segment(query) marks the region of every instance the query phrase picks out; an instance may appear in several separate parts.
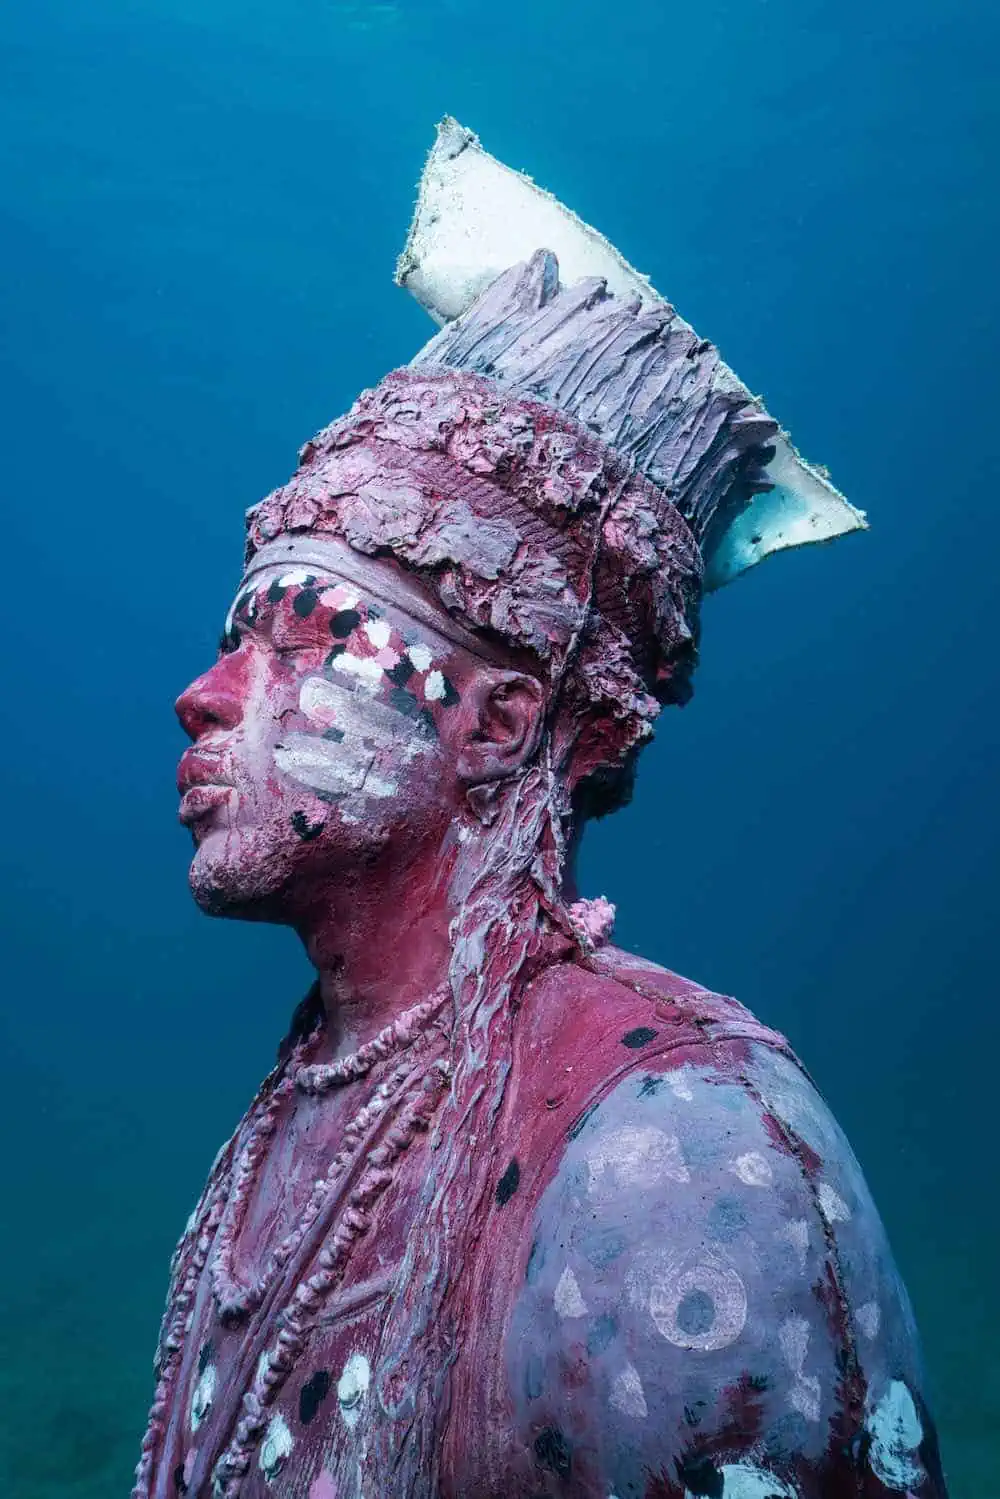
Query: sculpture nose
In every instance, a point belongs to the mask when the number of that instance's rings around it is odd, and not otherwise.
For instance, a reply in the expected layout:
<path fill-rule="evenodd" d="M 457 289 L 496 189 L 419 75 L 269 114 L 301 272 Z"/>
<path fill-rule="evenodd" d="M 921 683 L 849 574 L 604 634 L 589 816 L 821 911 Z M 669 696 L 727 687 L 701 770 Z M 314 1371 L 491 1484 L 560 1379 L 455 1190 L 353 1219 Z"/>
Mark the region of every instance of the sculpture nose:
<path fill-rule="evenodd" d="M 225 671 L 226 662 L 222 661 L 191 683 L 177 699 L 175 709 L 183 729 L 193 741 L 214 728 L 233 728 L 240 722 L 242 710 L 239 696 L 230 678 L 232 674 Z"/>

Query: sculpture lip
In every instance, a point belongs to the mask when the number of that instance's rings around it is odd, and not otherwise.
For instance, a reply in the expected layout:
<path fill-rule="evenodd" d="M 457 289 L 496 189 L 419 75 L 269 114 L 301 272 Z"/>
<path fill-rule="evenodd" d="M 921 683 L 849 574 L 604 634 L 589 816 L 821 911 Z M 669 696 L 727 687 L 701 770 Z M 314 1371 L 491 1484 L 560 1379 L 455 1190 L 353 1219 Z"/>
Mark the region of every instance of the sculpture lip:
<path fill-rule="evenodd" d="M 177 778 L 177 790 L 182 797 L 190 790 L 196 787 L 205 788 L 211 787 L 232 789 L 234 784 L 232 778 L 226 775 L 218 757 L 192 748 L 183 754 L 179 763 Z"/>

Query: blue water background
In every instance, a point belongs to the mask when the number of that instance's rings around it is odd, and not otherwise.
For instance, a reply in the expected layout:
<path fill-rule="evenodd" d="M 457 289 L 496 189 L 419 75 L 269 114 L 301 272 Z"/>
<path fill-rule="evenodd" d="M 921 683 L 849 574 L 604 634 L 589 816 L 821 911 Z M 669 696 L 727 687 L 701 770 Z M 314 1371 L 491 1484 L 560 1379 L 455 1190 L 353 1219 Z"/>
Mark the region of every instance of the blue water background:
<path fill-rule="evenodd" d="M 187 835 L 175 825 L 176 692 L 211 660 L 241 556 L 242 510 L 290 472 L 298 444 L 422 343 L 430 326 L 390 278 L 435 120 L 448 109 L 600 227 L 676 302 L 873 521 L 871 534 L 770 564 L 708 603 L 695 701 L 662 720 L 632 807 L 588 836 L 583 883 L 619 903 L 621 942 L 741 998 L 792 1037 L 851 1136 L 881 1208 L 921 1321 L 954 1496 L 987 1499 L 1000 1493 L 996 978 L 998 338 L 997 7 L 972 0 L 700 0 L 683 8 L 657 0 L 364 3 L 306 0 L 19 0 L 0 19 L 0 261 L 4 652 L 2 767 L 4 1194 L 0 1474 L 12 1499 L 78 1499 L 127 1493 L 150 1390 L 149 1366 L 171 1248 L 218 1144 L 243 1108 L 308 977 L 289 933 L 205 921 L 186 895 Z"/>

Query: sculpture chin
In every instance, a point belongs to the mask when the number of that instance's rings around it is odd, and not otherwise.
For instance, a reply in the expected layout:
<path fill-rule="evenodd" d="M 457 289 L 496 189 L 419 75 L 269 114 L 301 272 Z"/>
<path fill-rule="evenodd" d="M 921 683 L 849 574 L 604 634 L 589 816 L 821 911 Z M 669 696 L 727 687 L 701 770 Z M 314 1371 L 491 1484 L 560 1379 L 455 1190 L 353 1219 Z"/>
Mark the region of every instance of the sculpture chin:
<path fill-rule="evenodd" d="M 209 915 L 282 924 L 294 922 L 294 912 L 313 905 L 332 880 L 343 881 L 377 860 L 399 831 L 390 821 L 373 819 L 349 824 L 327 811 L 321 835 L 303 839 L 301 827 L 312 830 L 307 814 L 302 825 L 279 813 L 262 825 L 223 826 L 200 829 L 188 876 L 189 887 L 199 907 Z"/>
<path fill-rule="evenodd" d="M 292 859 L 282 850 L 260 848 L 258 840 L 228 829 L 209 831 L 200 839 L 189 869 L 188 884 L 196 903 L 206 914 L 244 919 L 280 920 L 281 894 L 286 889 L 292 873 Z"/>

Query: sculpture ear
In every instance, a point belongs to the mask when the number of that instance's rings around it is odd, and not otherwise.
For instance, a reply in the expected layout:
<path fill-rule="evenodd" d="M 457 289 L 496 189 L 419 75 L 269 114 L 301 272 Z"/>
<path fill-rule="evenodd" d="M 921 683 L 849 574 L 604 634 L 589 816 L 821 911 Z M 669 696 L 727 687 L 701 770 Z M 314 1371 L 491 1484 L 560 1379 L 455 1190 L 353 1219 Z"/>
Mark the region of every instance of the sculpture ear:
<path fill-rule="evenodd" d="M 502 780 L 519 770 L 535 754 L 541 735 L 546 704 L 544 688 L 533 676 L 490 669 L 482 673 L 464 695 L 466 704 L 470 709 L 470 730 L 459 754 L 457 768 L 460 779 L 472 787 Z"/>

